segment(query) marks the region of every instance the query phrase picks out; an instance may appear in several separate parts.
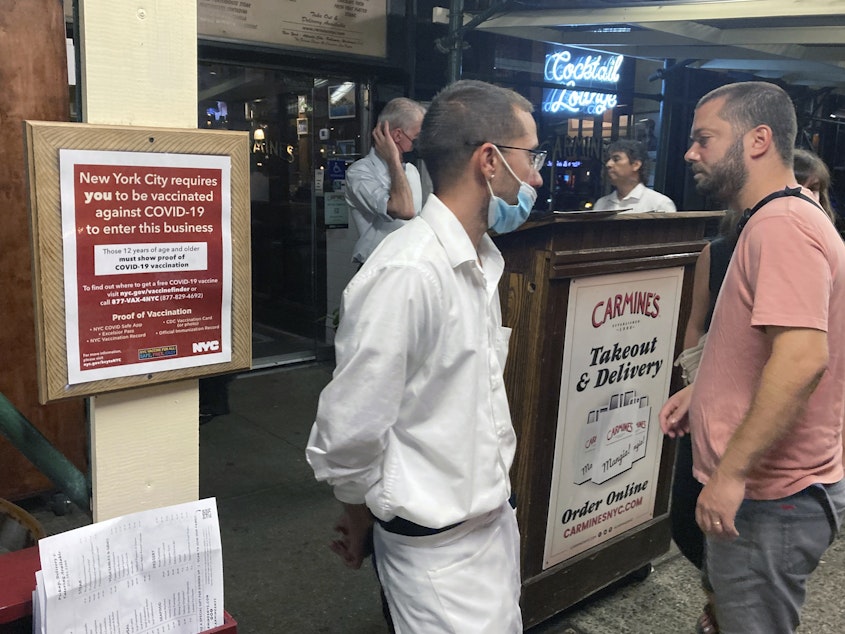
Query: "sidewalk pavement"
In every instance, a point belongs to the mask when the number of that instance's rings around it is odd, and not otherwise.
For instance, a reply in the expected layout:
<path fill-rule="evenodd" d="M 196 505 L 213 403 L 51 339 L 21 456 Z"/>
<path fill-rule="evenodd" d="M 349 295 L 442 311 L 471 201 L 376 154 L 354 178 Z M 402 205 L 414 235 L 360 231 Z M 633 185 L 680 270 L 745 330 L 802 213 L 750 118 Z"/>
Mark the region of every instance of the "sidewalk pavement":
<path fill-rule="evenodd" d="M 241 375 L 229 385 L 231 414 L 217 417 L 200 427 L 200 496 L 217 498 L 223 545 L 226 608 L 238 622 L 239 634 L 382 634 L 387 631 L 382 619 L 377 582 L 369 562 L 359 571 L 348 570 L 328 548 L 340 507 L 327 486 L 316 482 L 303 454 L 320 392 L 331 377 L 332 367 L 328 362 Z M 532 634 L 692 634 L 704 600 L 695 569 L 674 549 L 653 563 L 654 571 L 643 581 L 624 581 L 528 631 Z M 829 549 L 810 583 L 800 634 L 843 634 L 845 630 L 845 540 L 839 540 Z M 61 518 L 36 501 L 28 506 L 50 535 L 91 522 L 80 510 Z"/>

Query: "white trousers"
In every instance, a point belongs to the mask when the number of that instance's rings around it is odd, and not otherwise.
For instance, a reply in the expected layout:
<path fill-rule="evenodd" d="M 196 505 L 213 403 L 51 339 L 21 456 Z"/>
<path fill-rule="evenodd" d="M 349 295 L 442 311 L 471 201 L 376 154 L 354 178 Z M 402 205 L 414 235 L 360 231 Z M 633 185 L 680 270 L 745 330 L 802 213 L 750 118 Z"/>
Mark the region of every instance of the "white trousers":
<path fill-rule="evenodd" d="M 519 536 L 514 510 L 506 503 L 499 509 L 467 521 L 452 529 L 432 536 L 412 537 L 393 534 L 375 524 L 374 542 L 378 574 L 386 596 L 397 634 L 517 634 L 523 631 L 519 600 L 521 586 L 519 570 Z"/>

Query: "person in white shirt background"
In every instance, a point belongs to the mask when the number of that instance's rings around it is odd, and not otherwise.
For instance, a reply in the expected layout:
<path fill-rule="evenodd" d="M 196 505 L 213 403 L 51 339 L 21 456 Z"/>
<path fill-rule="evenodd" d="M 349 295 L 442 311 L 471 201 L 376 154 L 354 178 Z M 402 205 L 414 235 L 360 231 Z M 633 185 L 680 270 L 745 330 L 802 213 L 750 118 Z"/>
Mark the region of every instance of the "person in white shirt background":
<path fill-rule="evenodd" d="M 412 163 L 403 161 L 403 155 L 412 151 L 426 110 L 418 102 L 405 98 L 397 98 L 388 102 L 380 114 L 375 128 L 372 133 L 373 144 L 369 153 L 351 165 L 346 174 L 346 201 L 352 210 L 352 218 L 360 236 L 355 245 L 352 260 L 362 264 L 386 235 L 394 231 L 418 214 L 422 206 L 422 189 L 419 171 Z"/>
<path fill-rule="evenodd" d="M 434 187 L 419 216 L 385 238 L 344 290 L 335 347 L 337 363 L 333 378 L 322 393 L 305 454 L 318 480 L 329 482 L 344 509 L 335 528 L 341 535 L 331 546 L 349 568 L 359 568 L 365 555 L 365 535 L 373 524 L 376 567 L 397 632 L 521 634 L 519 540 L 509 475 L 516 444 L 503 377 L 511 328 L 503 328 L 498 284 L 504 269 L 503 257 L 487 233 L 490 228 L 500 234 L 518 228 L 527 218 L 535 201 L 546 153 L 539 150 L 532 104 L 514 91 L 467 79 L 446 87 L 434 98 L 421 127 L 420 148 Z"/>
<path fill-rule="evenodd" d="M 619 139 L 608 146 L 608 159 L 605 166 L 608 179 L 615 189 L 612 193 L 599 199 L 592 208 L 596 211 L 618 211 L 625 210 L 635 212 L 675 212 L 676 207 L 672 200 L 666 196 L 646 187 L 648 180 L 649 159 L 646 148 L 641 142 L 627 139 Z"/>

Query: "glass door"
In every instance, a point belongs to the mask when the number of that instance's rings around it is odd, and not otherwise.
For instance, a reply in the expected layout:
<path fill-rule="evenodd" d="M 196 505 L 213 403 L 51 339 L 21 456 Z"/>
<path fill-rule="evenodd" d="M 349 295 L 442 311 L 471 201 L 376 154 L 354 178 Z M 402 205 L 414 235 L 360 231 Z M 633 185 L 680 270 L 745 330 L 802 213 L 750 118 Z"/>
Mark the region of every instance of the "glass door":
<path fill-rule="evenodd" d="M 253 368 L 260 368 L 313 359 L 324 345 L 326 308 L 325 231 L 315 212 L 314 78 L 308 74 L 230 64 L 199 63 L 199 128 L 249 131 L 251 208 L 252 268 Z"/>

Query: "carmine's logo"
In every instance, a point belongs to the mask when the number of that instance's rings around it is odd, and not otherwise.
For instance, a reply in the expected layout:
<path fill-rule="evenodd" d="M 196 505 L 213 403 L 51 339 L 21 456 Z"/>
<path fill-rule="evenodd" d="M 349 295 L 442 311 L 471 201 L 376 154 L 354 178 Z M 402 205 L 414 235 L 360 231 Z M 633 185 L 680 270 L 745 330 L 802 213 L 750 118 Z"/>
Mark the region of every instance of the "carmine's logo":
<path fill-rule="evenodd" d="M 607 440 L 611 440 L 617 435 L 621 433 L 631 433 L 633 430 L 633 426 L 630 422 L 617 425 L 609 429 L 607 435 Z"/>
<path fill-rule="evenodd" d="M 653 292 L 639 291 L 629 293 L 617 294 L 597 303 L 592 312 L 592 324 L 594 328 L 598 328 L 608 321 L 619 317 L 635 315 L 641 315 L 656 319 L 659 315 L 659 305 L 660 295 Z"/>

